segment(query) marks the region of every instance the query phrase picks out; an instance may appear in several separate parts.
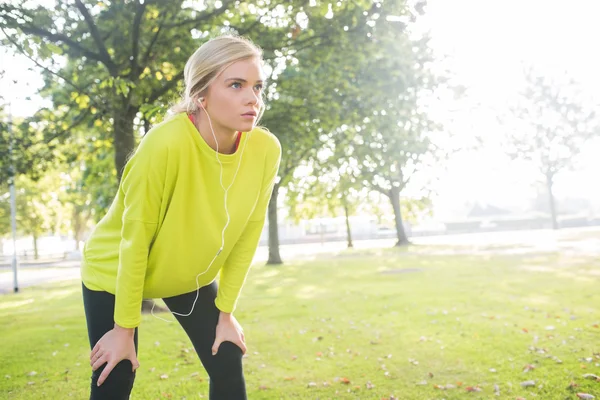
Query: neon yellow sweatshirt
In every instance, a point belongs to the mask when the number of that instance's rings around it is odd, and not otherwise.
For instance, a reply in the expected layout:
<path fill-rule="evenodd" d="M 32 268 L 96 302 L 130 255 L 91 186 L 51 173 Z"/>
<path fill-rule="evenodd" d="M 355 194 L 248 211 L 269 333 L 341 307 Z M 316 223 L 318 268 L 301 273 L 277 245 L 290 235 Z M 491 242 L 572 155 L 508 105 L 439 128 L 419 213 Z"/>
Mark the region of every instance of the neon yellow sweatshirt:
<path fill-rule="evenodd" d="M 265 221 L 266 212 L 281 159 L 281 148 L 278 140 L 273 134 L 258 128 L 243 134 L 237 150 L 232 154 L 219 154 L 223 169 L 223 186 L 227 189 L 238 170 L 235 180 L 228 193 L 227 203 L 231 219 L 226 231 L 224 248 L 211 267 L 207 269 L 221 245 L 222 230 L 227 221 L 224 205 L 224 192 L 220 183 L 220 167 L 215 152 L 204 140 L 186 114 L 181 113 L 159 124 L 147 133 L 125 167 L 118 192 L 106 215 L 98 223 L 85 244 L 81 271 L 82 281 L 90 290 L 102 290 L 114 294 L 116 298 L 114 321 L 121 326 L 132 329 L 141 323 L 141 299 L 170 297 L 197 290 L 196 276 L 201 287 L 212 283 L 220 271 L 219 287 L 215 305 L 223 312 L 233 312 L 257 247 Z"/>

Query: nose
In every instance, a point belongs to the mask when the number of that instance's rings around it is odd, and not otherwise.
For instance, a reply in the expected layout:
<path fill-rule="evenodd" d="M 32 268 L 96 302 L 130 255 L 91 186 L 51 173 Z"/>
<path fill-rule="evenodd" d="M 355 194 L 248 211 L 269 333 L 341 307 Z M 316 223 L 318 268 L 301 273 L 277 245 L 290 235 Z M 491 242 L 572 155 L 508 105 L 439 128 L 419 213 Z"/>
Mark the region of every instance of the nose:
<path fill-rule="evenodd" d="M 261 100 L 262 102 L 260 95 L 257 95 L 254 89 L 255 88 L 250 88 L 250 93 L 248 96 L 247 103 L 245 104 L 250 105 L 257 105 L 261 104 Z"/>

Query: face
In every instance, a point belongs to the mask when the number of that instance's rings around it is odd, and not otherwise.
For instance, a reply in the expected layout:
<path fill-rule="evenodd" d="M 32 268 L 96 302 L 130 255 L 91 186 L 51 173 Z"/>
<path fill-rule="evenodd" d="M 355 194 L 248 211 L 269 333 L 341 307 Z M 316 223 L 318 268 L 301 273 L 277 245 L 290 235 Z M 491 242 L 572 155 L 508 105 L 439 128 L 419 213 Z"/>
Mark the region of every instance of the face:
<path fill-rule="evenodd" d="M 261 97 L 263 89 L 264 73 L 257 57 L 236 62 L 223 70 L 211 84 L 208 88 L 203 104 L 210 116 L 214 127 L 224 131 L 241 131 L 246 132 L 252 130 L 256 123 L 262 103 Z"/>

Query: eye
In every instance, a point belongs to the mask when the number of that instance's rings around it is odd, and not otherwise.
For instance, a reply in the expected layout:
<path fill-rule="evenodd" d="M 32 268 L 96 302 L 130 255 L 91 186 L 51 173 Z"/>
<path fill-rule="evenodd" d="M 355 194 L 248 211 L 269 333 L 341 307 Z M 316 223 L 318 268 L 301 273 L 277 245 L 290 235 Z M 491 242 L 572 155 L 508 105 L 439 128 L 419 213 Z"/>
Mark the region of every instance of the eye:
<path fill-rule="evenodd" d="M 264 85 L 262 84 L 258 84 L 255 86 L 255 90 L 260 91 L 262 91 L 264 87 Z"/>
<path fill-rule="evenodd" d="M 233 82 L 230 86 L 230 87 L 234 88 L 238 89 L 236 88 L 241 88 L 242 86 L 241 82 Z"/>

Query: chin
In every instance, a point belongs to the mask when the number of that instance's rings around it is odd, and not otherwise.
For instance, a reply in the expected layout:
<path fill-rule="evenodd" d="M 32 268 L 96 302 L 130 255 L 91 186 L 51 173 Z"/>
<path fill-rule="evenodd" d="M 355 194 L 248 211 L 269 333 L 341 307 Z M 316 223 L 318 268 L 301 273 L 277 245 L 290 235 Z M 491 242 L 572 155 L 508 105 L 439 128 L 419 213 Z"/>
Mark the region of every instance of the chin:
<path fill-rule="evenodd" d="M 248 132 L 255 128 L 255 124 L 253 123 L 247 123 L 245 124 L 240 124 L 236 131 Z"/>

